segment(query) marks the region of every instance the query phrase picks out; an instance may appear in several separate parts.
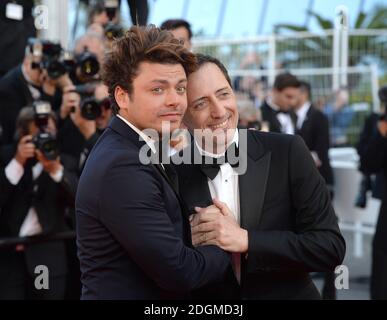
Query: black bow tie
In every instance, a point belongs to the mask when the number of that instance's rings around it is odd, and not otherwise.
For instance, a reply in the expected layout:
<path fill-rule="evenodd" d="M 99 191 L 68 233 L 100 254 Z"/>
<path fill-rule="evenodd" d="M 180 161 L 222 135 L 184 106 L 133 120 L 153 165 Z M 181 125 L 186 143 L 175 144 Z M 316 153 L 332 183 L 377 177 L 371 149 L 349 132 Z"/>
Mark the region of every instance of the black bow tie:
<path fill-rule="evenodd" d="M 218 158 L 214 158 L 206 156 L 202 157 L 201 169 L 206 176 L 212 180 L 216 177 L 219 171 L 222 164 L 228 163 L 233 167 L 237 167 L 239 164 L 239 160 L 237 159 L 232 159 L 231 164 L 229 160 L 231 160 L 231 155 L 234 155 L 235 158 L 239 158 L 239 151 L 237 145 L 236 147 L 236 143 L 232 143 L 228 148 L 224 156 Z M 232 150 L 235 152 L 231 153 L 231 151 Z"/>
<path fill-rule="evenodd" d="M 290 112 L 289 111 L 277 110 L 276 109 L 276 114 L 289 114 Z"/>

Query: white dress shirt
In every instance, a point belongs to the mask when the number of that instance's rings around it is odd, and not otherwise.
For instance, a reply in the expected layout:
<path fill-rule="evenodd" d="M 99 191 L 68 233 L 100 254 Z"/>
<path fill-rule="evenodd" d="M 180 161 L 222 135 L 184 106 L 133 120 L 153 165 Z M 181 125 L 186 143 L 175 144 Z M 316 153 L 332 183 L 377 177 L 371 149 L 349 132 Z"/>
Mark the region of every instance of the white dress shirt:
<path fill-rule="evenodd" d="M 39 222 L 38 216 L 35 208 L 31 207 L 28 212 L 23 222 L 19 231 L 19 237 L 31 236 L 36 235 L 42 233 L 42 228 Z M 5 169 L 5 174 L 9 182 L 13 185 L 17 185 L 21 179 L 24 174 L 24 168 L 16 159 L 12 159 Z M 40 176 L 43 171 L 43 166 L 39 161 L 32 169 L 33 180 L 36 180 Z M 50 174 L 50 177 L 57 183 L 61 182 L 63 175 L 63 167 L 54 174 Z"/>
<path fill-rule="evenodd" d="M 216 198 L 226 204 L 231 211 L 235 219 L 240 226 L 240 208 L 239 185 L 239 179 L 237 174 L 229 163 L 225 163 L 220 166 L 219 174 L 212 180 L 207 178 L 209 188 L 212 198 Z M 232 254 L 234 272 L 239 283 L 240 281 L 240 259 L 241 255 L 237 253 Z M 202 149 L 195 141 L 197 147 L 201 155 L 216 158 L 224 156 L 224 154 L 212 154 Z M 234 143 L 238 146 L 239 141 L 238 130 L 235 130 L 234 136 L 232 141 L 230 144 Z"/>
<path fill-rule="evenodd" d="M 304 122 L 306 118 L 308 112 L 311 106 L 311 104 L 308 100 L 302 107 L 297 110 L 296 109 L 297 119 L 297 129 L 301 129 Z"/>

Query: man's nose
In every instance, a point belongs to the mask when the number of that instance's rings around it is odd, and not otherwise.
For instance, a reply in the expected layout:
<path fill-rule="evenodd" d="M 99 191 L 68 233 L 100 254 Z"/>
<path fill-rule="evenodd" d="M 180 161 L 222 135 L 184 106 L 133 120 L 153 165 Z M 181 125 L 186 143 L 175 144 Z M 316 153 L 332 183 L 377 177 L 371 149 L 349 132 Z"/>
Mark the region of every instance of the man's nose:
<path fill-rule="evenodd" d="M 214 118 L 218 118 L 216 119 L 223 118 L 226 114 L 226 109 L 224 105 L 220 102 L 218 100 L 214 99 L 211 104 L 211 116 Z"/>
<path fill-rule="evenodd" d="M 179 105 L 181 97 L 175 90 L 170 90 L 167 92 L 166 99 L 166 105 L 171 107 L 175 107 Z"/>

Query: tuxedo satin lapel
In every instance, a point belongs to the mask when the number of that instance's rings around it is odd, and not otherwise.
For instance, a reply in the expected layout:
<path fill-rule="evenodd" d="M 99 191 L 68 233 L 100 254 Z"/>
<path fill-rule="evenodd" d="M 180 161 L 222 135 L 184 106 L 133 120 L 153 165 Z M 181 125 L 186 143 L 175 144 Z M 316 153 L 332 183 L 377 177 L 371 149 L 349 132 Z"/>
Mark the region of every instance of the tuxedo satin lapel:
<path fill-rule="evenodd" d="M 240 211 L 241 221 L 241 227 L 248 229 L 251 228 L 256 228 L 259 224 L 262 212 L 270 166 L 271 152 L 267 152 L 265 153 L 261 144 L 257 138 L 253 139 L 252 135 L 249 135 L 248 143 L 247 170 L 245 174 L 239 176 Z"/>

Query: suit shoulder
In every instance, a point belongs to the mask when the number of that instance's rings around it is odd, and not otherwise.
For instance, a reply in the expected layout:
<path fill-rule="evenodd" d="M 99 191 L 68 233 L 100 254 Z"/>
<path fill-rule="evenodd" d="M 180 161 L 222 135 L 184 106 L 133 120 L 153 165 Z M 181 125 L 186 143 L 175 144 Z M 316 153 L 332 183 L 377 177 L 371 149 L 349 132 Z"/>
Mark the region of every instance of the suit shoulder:
<path fill-rule="evenodd" d="M 305 148 L 305 144 L 303 139 L 298 135 L 293 135 L 280 133 L 270 132 L 265 132 L 250 130 L 249 129 L 249 133 L 251 131 L 250 136 L 254 138 L 257 142 L 262 144 L 262 145 L 265 150 L 269 150 L 276 153 L 287 154 L 290 150 L 294 148 L 298 150 L 301 148 Z"/>
<path fill-rule="evenodd" d="M 248 130 L 249 134 L 251 135 L 265 145 L 268 144 L 273 144 L 277 145 L 277 144 L 281 145 L 286 144 L 290 144 L 291 142 L 295 137 L 295 135 L 286 134 L 273 132 L 266 132 L 254 130 Z"/>

